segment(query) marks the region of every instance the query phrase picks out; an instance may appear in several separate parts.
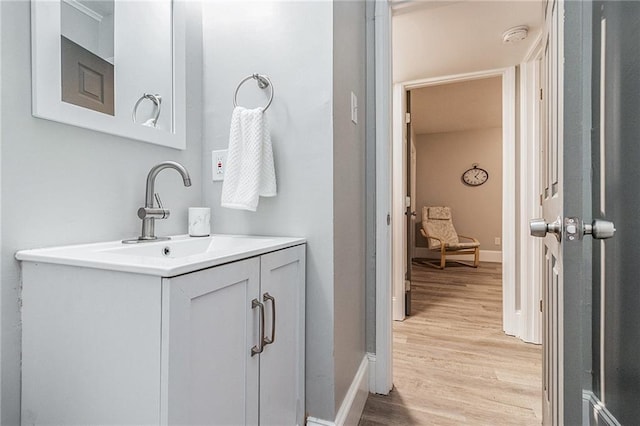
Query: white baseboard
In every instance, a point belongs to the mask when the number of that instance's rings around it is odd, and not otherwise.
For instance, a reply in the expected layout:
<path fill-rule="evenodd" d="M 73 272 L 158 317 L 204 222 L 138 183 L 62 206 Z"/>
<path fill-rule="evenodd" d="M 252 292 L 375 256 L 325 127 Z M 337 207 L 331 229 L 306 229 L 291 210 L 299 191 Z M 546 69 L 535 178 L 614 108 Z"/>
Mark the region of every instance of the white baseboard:
<path fill-rule="evenodd" d="M 369 370 L 369 356 L 365 355 L 336 415 L 335 421 L 329 421 L 312 417 L 308 417 L 306 422 L 307 426 L 357 426 L 363 411 L 369 392 L 370 383 Z"/>
<path fill-rule="evenodd" d="M 324 419 L 320 419 L 313 417 L 307 417 L 306 424 L 306 426 L 335 426 L 335 422 L 323 420 Z"/>
<path fill-rule="evenodd" d="M 485 262 L 502 263 L 502 251 L 480 250 L 480 260 L 481 262 Z"/>
<path fill-rule="evenodd" d="M 502 263 L 502 251 L 480 250 L 480 262 L 485 262 Z M 419 258 L 438 259 L 440 258 L 439 254 L 435 252 L 424 247 L 415 247 L 414 252 L 414 257 Z M 465 261 L 473 261 L 473 255 L 458 255 L 450 258 L 454 260 L 458 259 Z"/>
<path fill-rule="evenodd" d="M 369 364 L 368 368 L 369 374 L 369 393 L 376 393 L 376 353 L 367 353 L 367 356 Z"/>

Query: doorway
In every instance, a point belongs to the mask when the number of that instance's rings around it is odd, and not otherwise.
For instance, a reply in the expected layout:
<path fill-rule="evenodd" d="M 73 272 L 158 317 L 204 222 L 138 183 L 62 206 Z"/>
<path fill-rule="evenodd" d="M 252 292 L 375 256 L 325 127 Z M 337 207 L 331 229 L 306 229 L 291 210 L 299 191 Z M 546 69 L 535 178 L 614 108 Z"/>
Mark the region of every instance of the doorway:
<path fill-rule="evenodd" d="M 443 74 L 449 77 L 431 77 L 423 79 L 409 79 L 385 89 L 383 77 L 375 92 L 384 95 L 380 102 L 385 105 L 384 92 L 392 93 L 393 102 L 386 98 L 393 107 L 393 141 L 403 140 L 405 129 L 403 105 L 406 91 L 432 85 L 497 76 L 502 76 L 504 105 L 503 113 L 510 118 L 504 120 L 503 139 L 503 165 L 504 181 L 503 192 L 512 195 L 530 186 L 531 179 L 521 180 L 523 174 L 535 176 L 530 170 L 528 152 L 516 150 L 516 137 L 520 137 L 520 146 L 529 147 L 529 139 L 535 136 L 529 125 L 516 128 L 516 114 L 528 117 L 534 112 L 521 106 L 533 103 L 536 87 L 526 86 L 533 80 L 525 75 L 529 64 L 522 63 L 522 59 L 511 62 L 523 65 L 516 71 L 515 67 L 507 67 L 481 72 Z M 503 256 L 514 256 L 510 261 L 503 259 L 503 278 L 505 283 L 503 311 L 504 329 L 508 334 L 535 333 L 540 331 L 530 330 L 528 323 L 535 323 L 538 312 L 523 312 L 523 306 L 537 309 L 539 298 L 525 283 L 521 289 L 515 286 L 529 272 L 528 268 L 518 268 L 518 259 L 534 258 L 529 254 L 536 249 L 535 244 L 524 248 L 520 245 L 525 236 L 523 217 L 531 218 L 530 210 L 540 207 L 530 200 L 524 202 L 513 199 L 503 205 L 503 209 L 509 209 L 508 213 L 503 213 L 502 250 Z M 372 391 L 385 394 L 392 388 L 390 353 L 392 345 L 391 324 L 391 308 L 404 301 L 403 293 L 406 287 L 403 257 L 397 258 L 397 253 L 403 253 L 404 244 L 393 236 L 388 241 L 392 242 L 390 248 L 396 255 L 389 266 L 393 287 L 389 293 L 383 282 L 377 280 L 377 310 L 375 380 Z M 390 210 L 385 210 L 385 204 L 379 205 L 378 217 L 391 217 L 392 236 L 406 235 L 406 231 L 403 219 L 406 200 L 403 188 L 387 188 L 378 181 L 377 192 L 383 202 L 386 194 L 393 193 L 393 202 L 388 203 Z M 381 59 L 377 69 L 384 75 L 387 71 L 383 58 L 389 58 L 391 46 L 384 43 L 390 41 L 391 11 L 380 6 L 376 14 L 376 23 L 390 24 L 378 34 L 376 46 Z M 486 7 L 477 4 L 458 4 L 454 7 L 485 7 L 481 12 L 477 12 L 475 16 L 486 16 Z M 385 134 L 384 130 L 380 135 L 379 152 L 384 152 Z M 521 102 L 516 110 L 516 88 L 520 89 L 519 96 L 528 102 Z M 379 277 L 386 276 L 383 263 L 378 265 Z M 382 160 L 378 165 L 384 177 L 386 164 Z M 533 46 L 526 56 L 533 57 Z M 444 11 L 454 3 L 437 9 Z M 445 64 L 440 64 L 443 69 L 452 70 Z M 462 16 L 451 8 L 452 15 Z M 391 174 L 390 165 L 385 173 Z M 397 150 L 397 145 L 392 145 L 392 150 Z M 401 194 L 400 202 L 395 194 Z M 473 55 L 466 50 L 467 57 Z M 395 151 L 392 158 L 398 158 Z M 528 279 L 527 284 L 535 281 Z M 381 117 L 385 115 L 381 108 Z M 401 251 L 395 249 L 397 244 Z"/>
<path fill-rule="evenodd" d="M 453 92 L 447 93 L 447 87 L 462 93 L 471 90 L 487 91 L 491 84 L 500 92 L 497 97 L 501 105 L 497 118 L 492 118 L 494 127 L 476 134 L 468 127 L 456 123 L 456 113 L 448 118 L 449 128 L 465 136 L 461 142 L 450 142 L 455 132 L 439 132 L 436 139 L 443 141 L 449 140 L 444 149 L 452 143 L 466 144 L 470 135 L 474 141 L 481 137 L 490 140 L 492 136 L 501 140 L 500 146 L 502 159 L 497 168 L 501 188 L 497 194 L 493 191 L 492 196 L 497 197 L 497 202 L 502 204 L 500 211 L 502 220 L 498 235 L 487 234 L 484 238 L 485 242 L 484 260 L 502 261 L 502 269 L 504 301 L 503 306 L 503 327 L 507 334 L 520 336 L 519 317 L 534 303 L 528 300 L 523 303 L 518 299 L 523 296 L 516 283 L 516 193 L 516 79 L 516 70 L 512 67 L 497 70 L 418 80 L 395 85 L 393 104 L 392 180 L 393 216 L 397 218 L 405 217 L 411 206 L 416 212 L 416 222 L 421 222 L 418 210 L 422 209 L 421 203 L 431 202 L 424 197 L 416 196 L 413 206 L 406 195 L 411 186 L 409 167 L 411 161 L 407 153 L 412 139 L 410 126 L 406 126 L 406 94 L 411 91 L 415 94 L 430 93 L 445 92 L 436 96 L 452 100 Z M 406 311 L 405 292 L 408 287 L 407 274 L 408 257 L 407 242 L 410 238 L 411 225 L 402 220 L 394 220 L 392 225 L 393 299 L 393 319 L 402 320 Z M 465 152 L 459 153 L 447 174 L 447 183 L 462 186 L 461 175 L 467 168 L 456 170 L 468 162 L 470 166 L 491 157 L 464 147 Z M 478 190 L 485 192 L 490 183 L 482 188 L 462 188 L 460 194 L 453 197 L 439 195 L 437 199 L 446 202 L 456 200 L 463 223 L 467 223 L 475 229 L 473 215 L 466 216 L 464 197 L 472 199 L 480 194 Z M 501 251 L 487 250 L 486 246 L 491 242 L 495 246 L 496 238 L 500 239 Z M 464 104 L 467 99 L 461 94 L 459 104 Z M 418 248 L 416 254 L 425 254 L 425 250 Z M 434 109 L 442 112 L 443 108 L 435 104 Z M 497 121 L 502 128 L 496 132 Z M 479 119 L 489 123 L 489 118 Z M 421 244 L 420 238 L 416 237 L 417 243 Z M 494 179 L 491 184 L 498 181 Z"/>
<path fill-rule="evenodd" d="M 411 90 L 407 94 L 407 104 L 411 118 L 407 130 L 407 190 L 411 203 L 411 212 L 407 238 L 408 276 L 410 282 L 412 275 L 412 262 L 424 265 L 441 266 L 440 251 L 430 249 L 423 228 L 427 206 L 444 206 L 450 209 L 452 223 L 459 237 L 460 242 L 472 242 L 475 238 L 480 244 L 480 261 L 501 263 L 502 217 L 502 82 L 501 75 L 458 82 L 432 85 Z M 463 261 L 468 265 L 474 263 L 474 254 L 446 256 L 448 266 L 456 266 L 455 261 Z M 411 315 L 410 303 L 405 308 L 406 315 Z M 465 175 L 476 180 L 464 180 Z M 481 174 L 483 179 L 474 179 Z"/>

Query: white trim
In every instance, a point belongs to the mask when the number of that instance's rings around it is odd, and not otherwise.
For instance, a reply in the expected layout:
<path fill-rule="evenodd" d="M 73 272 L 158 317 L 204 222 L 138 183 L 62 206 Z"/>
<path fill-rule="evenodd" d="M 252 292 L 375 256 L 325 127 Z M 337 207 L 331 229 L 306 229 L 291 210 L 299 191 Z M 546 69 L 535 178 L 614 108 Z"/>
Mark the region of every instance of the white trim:
<path fill-rule="evenodd" d="M 420 79 L 399 83 L 403 86 L 405 90 L 411 90 L 430 86 L 447 84 L 450 83 L 467 81 L 488 78 L 488 77 L 503 76 L 509 70 L 513 70 L 515 67 L 508 67 L 468 73 L 443 76 L 430 78 Z"/>
<path fill-rule="evenodd" d="M 521 288 L 520 297 L 520 308 L 521 314 L 515 335 L 527 342 L 540 344 L 542 340 L 542 314 L 538 306 L 541 296 L 542 268 L 542 240 L 529 237 L 529 220 L 543 216 L 539 198 L 541 192 L 540 183 L 540 100 L 539 96 L 540 82 L 539 62 L 541 51 L 541 43 L 532 52 L 530 59 L 520 66 L 520 118 L 521 122 L 520 133 L 520 152 L 519 165 L 520 187 L 520 209 L 519 280 Z"/>
<path fill-rule="evenodd" d="M 503 258 L 503 253 L 502 251 L 492 250 L 480 250 L 480 261 L 483 262 L 497 263 L 501 263 Z"/>
<path fill-rule="evenodd" d="M 307 425 L 332 426 L 357 425 L 362 414 L 369 392 L 369 367 L 370 363 L 369 354 L 365 354 L 350 386 L 336 415 L 335 421 L 329 421 L 312 417 L 307 417 Z"/>
<path fill-rule="evenodd" d="M 369 360 L 366 353 L 362 360 L 358 370 L 342 403 L 340 408 L 337 413 L 335 422 L 336 426 L 351 425 L 357 425 L 362 413 L 369 393 L 368 388 L 368 374 Z"/>
<path fill-rule="evenodd" d="M 583 424 L 605 425 L 616 426 L 620 426 L 620 424 L 613 414 L 609 411 L 603 402 L 591 391 L 583 390 Z"/>
<path fill-rule="evenodd" d="M 63 2 L 89 17 L 89 18 L 93 19 L 99 23 L 104 19 L 103 15 L 97 12 L 76 0 L 62 0 Z"/>
<path fill-rule="evenodd" d="M 516 302 L 516 214 L 516 202 L 515 198 L 516 190 L 516 172 L 515 168 L 516 156 L 516 82 L 515 66 L 505 70 L 502 81 L 503 103 L 503 121 L 502 125 L 503 133 L 502 159 L 503 163 L 502 206 L 502 246 L 503 256 L 502 271 L 503 293 L 503 330 L 508 334 L 512 334 L 517 322 L 515 314 L 517 309 Z"/>
<path fill-rule="evenodd" d="M 480 250 L 480 255 L 479 259 L 481 262 L 500 263 L 502 262 L 502 251 L 486 250 Z M 438 253 L 425 247 L 414 247 L 415 258 L 439 259 L 440 257 Z M 452 260 L 473 261 L 473 255 L 459 255 L 451 258 Z"/>
<path fill-rule="evenodd" d="M 387 224 L 387 217 L 391 212 L 390 169 L 391 111 L 391 10 L 388 2 L 375 1 L 375 81 L 376 155 L 376 318 L 376 333 L 375 393 L 388 394 L 392 387 L 392 326 L 391 315 L 392 311 L 391 262 L 391 251 L 390 228 Z"/>
<path fill-rule="evenodd" d="M 369 375 L 369 393 L 376 393 L 376 387 L 375 389 L 376 379 L 376 353 L 367 353 L 367 357 L 369 362 L 369 369 L 368 367 Z"/>
<path fill-rule="evenodd" d="M 321 419 L 313 417 L 307 417 L 306 421 L 306 425 L 309 426 L 335 426 L 334 422 Z"/>
<path fill-rule="evenodd" d="M 391 158 L 393 159 L 392 164 L 391 190 L 392 198 L 392 227 L 391 231 L 392 249 L 392 271 L 393 305 L 392 318 L 396 321 L 401 321 L 405 319 L 405 287 L 407 234 L 406 229 L 405 211 L 406 185 L 406 120 L 406 91 L 401 84 L 395 84 L 393 88 L 393 114 L 392 123 L 393 133 Z"/>

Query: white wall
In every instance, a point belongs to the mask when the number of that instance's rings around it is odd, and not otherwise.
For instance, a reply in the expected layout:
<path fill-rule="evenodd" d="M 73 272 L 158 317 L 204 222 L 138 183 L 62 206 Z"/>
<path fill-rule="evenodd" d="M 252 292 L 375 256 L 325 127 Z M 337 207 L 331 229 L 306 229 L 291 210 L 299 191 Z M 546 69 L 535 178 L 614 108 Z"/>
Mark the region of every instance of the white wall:
<path fill-rule="evenodd" d="M 333 420 L 344 392 L 346 381 L 351 381 L 364 354 L 364 109 L 360 116 L 363 121 L 357 126 L 351 125 L 344 112 L 352 90 L 358 94 L 360 105 L 364 106 L 364 6 L 357 3 L 278 1 L 246 2 L 221 1 L 206 3 L 204 9 L 204 85 L 205 107 L 203 156 L 205 204 L 211 207 L 213 232 L 303 236 L 307 238 L 307 326 L 306 393 L 308 414 L 317 418 Z M 266 113 L 270 122 L 278 184 L 278 197 L 261 199 L 256 213 L 220 208 L 221 182 L 211 182 L 211 150 L 227 148 L 233 95 L 239 81 L 252 73 L 266 74 L 271 78 L 275 91 L 273 103 Z M 248 107 L 263 105 L 268 97 L 250 80 L 240 90 L 239 104 Z M 346 264 L 345 252 L 354 258 L 354 264 Z M 338 36 L 344 36 L 340 43 L 332 41 Z M 347 228 L 347 233 L 333 237 Z M 337 18 L 340 10 L 346 16 Z M 358 37 L 351 45 L 350 37 Z M 337 62 L 334 70 L 334 54 Z"/>
<path fill-rule="evenodd" d="M 156 188 L 172 213 L 170 219 L 157 222 L 156 231 L 159 235 L 185 233 L 187 229 L 186 207 L 200 204 L 202 195 L 201 147 L 201 23 L 197 3 L 189 3 L 187 66 L 187 150 L 179 151 L 31 117 L 30 28 L 30 3 L 26 1 L 1 2 L 2 78 L 1 179 L 2 209 L 1 213 L 2 255 L 0 260 L 1 278 L 1 364 L 2 424 L 19 425 L 20 367 L 20 343 L 21 339 L 19 301 L 20 287 L 18 262 L 13 257 L 16 250 L 36 247 L 117 239 L 139 236 L 141 222 L 135 214 L 144 201 L 145 180 L 150 167 L 165 159 L 182 162 L 191 174 L 193 186 L 185 189 L 178 174 L 168 169 L 159 175 Z"/>
<path fill-rule="evenodd" d="M 334 396 L 333 318 L 334 310 L 333 207 L 332 36 L 333 17 L 331 2 L 221 2 L 206 3 L 204 9 L 204 90 L 205 102 L 203 155 L 205 204 L 212 207 L 212 228 L 214 232 L 304 236 L 308 239 L 307 256 L 307 343 L 306 376 L 307 412 L 318 418 L 332 419 L 335 412 Z M 252 73 L 266 74 L 271 78 L 275 92 L 273 103 L 266 113 L 270 121 L 278 185 L 278 197 L 261 199 L 256 213 L 220 208 L 221 183 L 210 183 L 211 158 L 210 150 L 227 148 L 233 95 L 239 81 Z M 238 103 L 250 107 L 266 104 L 266 96 L 253 84 L 245 84 Z"/>

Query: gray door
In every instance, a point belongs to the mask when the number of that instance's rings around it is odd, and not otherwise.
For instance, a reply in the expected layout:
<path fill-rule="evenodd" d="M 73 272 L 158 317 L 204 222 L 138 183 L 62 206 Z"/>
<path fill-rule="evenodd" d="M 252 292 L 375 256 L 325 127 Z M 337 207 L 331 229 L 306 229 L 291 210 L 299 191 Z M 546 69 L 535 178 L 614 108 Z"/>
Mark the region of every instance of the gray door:
<path fill-rule="evenodd" d="M 609 1 L 559 2 L 561 47 L 558 57 L 560 86 L 558 116 L 560 132 L 562 215 L 558 226 L 548 225 L 553 218 L 546 218 L 545 231 L 559 231 L 560 260 L 552 271 L 560 274 L 560 280 L 550 285 L 555 297 L 545 308 L 557 313 L 558 322 L 551 335 L 557 347 L 557 377 L 550 377 L 550 387 L 559 391 L 545 400 L 545 424 L 638 424 L 640 416 L 640 266 L 635 245 L 640 236 L 637 215 L 640 210 L 640 198 L 635 181 L 640 175 L 640 142 L 640 3 Z M 613 237 L 613 223 L 618 230 Z"/>
<path fill-rule="evenodd" d="M 592 7 L 593 58 L 592 111 L 593 132 L 592 143 L 592 201 L 593 217 L 605 217 L 615 223 L 618 231 L 614 239 L 593 243 L 592 251 L 592 387 L 584 393 L 585 405 L 592 405 L 588 411 L 591 423 L 606 424 L 638 424 L 640 417 L 640 265 L 638 259 L 640 232 L 638 217 L 640 210 L 640 191 L 637 184 L 640 171 L 640 2 L 594 1 Z"/>

